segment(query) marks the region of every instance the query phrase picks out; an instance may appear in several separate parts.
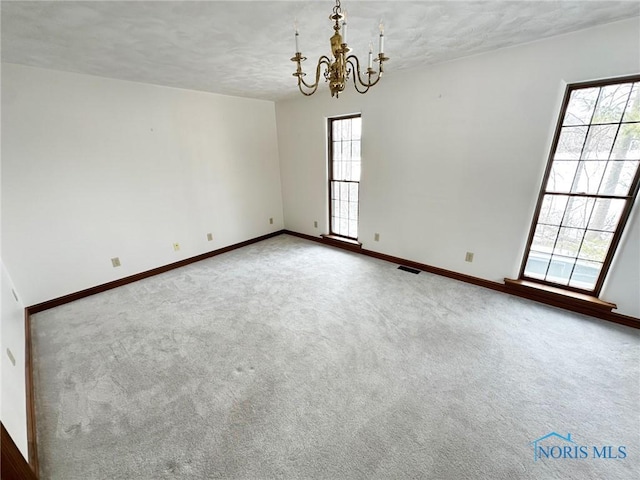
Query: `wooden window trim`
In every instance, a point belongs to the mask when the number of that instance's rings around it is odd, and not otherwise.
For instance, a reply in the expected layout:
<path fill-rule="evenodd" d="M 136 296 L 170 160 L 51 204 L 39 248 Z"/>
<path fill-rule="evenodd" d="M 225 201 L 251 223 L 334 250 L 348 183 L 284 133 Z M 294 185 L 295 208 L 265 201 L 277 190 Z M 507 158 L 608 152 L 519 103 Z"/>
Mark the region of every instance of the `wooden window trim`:
<path fill-rule="evenodd" d="M 331 194 L 331 184 L 334 180 L 333 171 L 333 133 L 332 122 L 336 120 L 344 120 L 363 117 L 360 113 L 351 114 L 331 117 L 327 118 L 327 141 L 328 177 L 327 186 L 329 210 L 329 234 L 324 234 L 321 236 L 329 241 L 342 241 L 347 244 L 354 242 L 361 247 L 362 244 L 358 242 L 357 238 L 350 237 L 338 234 L 333 231 L 331 220 L 333 216 L 333 208 Z M 351 183 L 356 183 L 360 184 L 360 181 Z M 359 199 L 358 201 L 358 211 L 359 209 Z"/>
<path fill-rule="evenodd" d="M 561 287 L 548 285 L 522 279 L 512 279 L 504 278 L 505 292 L 518 295 L 532 300 L 578 312 L 587 314 L 602 318 L 602 315 L 606 314 L 617 308 L 616 304 L 604 301 L 592 295 L 582 292 L 568 291 Z"/>
<path fill-rule="evenodd" d="M 536 207 L 533 215 L 526 246 L 519 271 L 519 281 L 529 284 L 538 284 L 543 292 L 545 287 L 550 287 L 567 292 L 586 295 L 597 299 L 600 294 L 634 205 L 640 189 L 640 167 L 636 172 L 633 182 L 632 190 L 624 198 L 626 202 L 610 244 L 597 281 L 593 290 L 588 290 L 525 276 L 525 270 L 527 261 L 531 248 L 544 197 L 547 193 L 545 189 L 551 173 L 555 154 L 559 141 L 564 119 L 570 99 L 572 91 L 582 89 L 607 86 L 622 83 L 640 82 L 640 74 L 601 80 L 567 84 L 562 104 L 557 121 L 553 141 L 550 149 L 545 171 L 539 191 Z M 585 195 L 570 193 L 561 195 L 594 197 L 594 195 Z M 597 198 L 607 197 L 598 195 Z M 627 123 L 621 121 L 620 124 Z"/>
<path fill-rule="evenodd" d="M 346 248 L 350 250 L 362 250 L 362 243 L 357 240 L 351 238 L 338 235 L 330 234 L 322 234 L 321 236 L 325 241 L 326 243 L 343 248 Z"/>

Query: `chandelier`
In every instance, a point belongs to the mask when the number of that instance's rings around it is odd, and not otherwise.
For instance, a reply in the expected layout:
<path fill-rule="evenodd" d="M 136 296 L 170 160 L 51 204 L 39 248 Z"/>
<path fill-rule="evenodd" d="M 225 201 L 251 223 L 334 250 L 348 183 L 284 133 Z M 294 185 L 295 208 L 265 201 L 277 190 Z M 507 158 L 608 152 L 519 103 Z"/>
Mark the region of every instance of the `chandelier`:
<path fill-rule="evenodd" d="M 333 60 L 324 55 L 319 58 L 315 71 L 315 82 L 311 84 L 306 82 L 303 77 L 307 75 L 302 70 L 301 63 L 307 59 L 301 54 L 299 46 L 299 33 L 296 25 L 295 34 L 296 52 L 291 61 L 296 62 L 297 68 L 293 76 L 297 77 L 298 87 L 301 93 L 307 96 L 313 95 L 319 86 L 321 71 L 324 65 L 323 75 L 327 83 L 328 81 L 332 97 L 339 97 L 339 93 L 344 90 L 350 77 L 352 78 L 355 88 L 362 95 L 379 82 L 383 74 L 383 63 L 390 59 L 384 55 L 384 28 L 382 22 L 380 23 L 379 46 L 379 52 L 375 61 L 379 64 L 377 71 L 373 69 L 373 46 L 370 42 L 368 61 L 368 66 L 365 72 L 361 72 L 359 59 L 354 55 L 349 55 L 350 49 L 347 44 L 347 27 L 346 12 L 342 13 L 340 0 L 336 0 L 336 4 L 329 19 L 333 21 L 334 34 L 330 39 Z"/>

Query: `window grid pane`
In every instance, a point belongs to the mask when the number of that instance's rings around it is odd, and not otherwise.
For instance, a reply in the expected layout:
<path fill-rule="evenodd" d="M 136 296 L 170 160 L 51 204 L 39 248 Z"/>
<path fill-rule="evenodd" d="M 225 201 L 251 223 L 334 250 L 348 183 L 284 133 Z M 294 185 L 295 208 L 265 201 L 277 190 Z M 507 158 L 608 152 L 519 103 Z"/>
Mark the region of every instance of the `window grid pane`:
<path fill-rule="evenodd" d="M 361 135 L 361 118 L 357 117 L 330 120 L 331 125 L 330 150 L 331 154 L 330 161 L 330 180 L 329 184 L 330 192 L 330 233 L 356 240 L 358 235 L 359 195 L 359 186 L 361 167 L 360 149 Z"/>
<path fill-rule="evenodd" d="M 571 90 L 557 135 L 556 150 L 552 153 L 548 176 L 541 195 L 539 211 L 533 229 L 521 276 L 527 278 L 579 290 L 594 292 L 601 285 L 612 254 L 611 250 L 624 213 L 629 211 L 630 195 L 637 191 L 638 171 L 640 164 L 640 92 L 638 81 Z"/>

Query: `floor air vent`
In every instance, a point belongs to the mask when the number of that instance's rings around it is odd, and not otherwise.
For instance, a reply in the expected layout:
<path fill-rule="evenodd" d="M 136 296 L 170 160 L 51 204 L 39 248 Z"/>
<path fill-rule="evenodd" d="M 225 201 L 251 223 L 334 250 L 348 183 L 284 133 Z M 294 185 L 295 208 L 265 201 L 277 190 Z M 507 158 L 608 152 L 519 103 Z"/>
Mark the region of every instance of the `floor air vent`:
<path fill-rule="evenodd" d="M 420 270 L 405 266 L 399 266 L 398 269 L 411 273 L 415 274 L 419 274 L 420 272 Z"/>

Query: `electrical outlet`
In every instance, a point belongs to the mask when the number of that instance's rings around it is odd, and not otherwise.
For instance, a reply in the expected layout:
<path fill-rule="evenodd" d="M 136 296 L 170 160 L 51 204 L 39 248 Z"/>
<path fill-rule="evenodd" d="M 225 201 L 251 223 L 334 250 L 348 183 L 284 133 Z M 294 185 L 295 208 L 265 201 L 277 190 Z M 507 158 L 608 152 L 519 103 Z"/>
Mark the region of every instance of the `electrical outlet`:
<path fill-rule="evenodd" d="M 178 251 L 180 250 L 180 246 L 179 243 L 173 243 L 173 247 L 174 251 Z"/>
<path fill-rule="evenodd" d="M 379 233 L 375 233 L 374 236 L 374 241 L 379 241 L 380 237 Z"/>
<path fill-rule="evenodd" d="M 271 224 L 275 223 L 273 221 L 273 218 L 269 218 L 269 223 Z"/>
<path fill-rule="evenodd" d="M 115 257 L 111 259 L 112 266 L 115 267 L 113 268 L 121 266 L 121 261 L 120 263 L 119 257 Z"/>
<path fill-rule="evenodd" d="M 318 228 L 318 222 L 316 221 L 314 221 L 314 228 Z"/>
<path fill-rule="evenodd" d="M 473 262 L 474 254 L 473 252 L 466 252 L 465 261 L 468 262 Z"/>
<path fill-rule="evenodd" d="M 207 235 L 207 239 L 208 241 L 212 241 L 213 239 L 213 235 L 212 233 L 208 233 Z"/>
<path fill-rule="evenodd" d="M 14 367 L 16 365 L 16 361 L 14 356 L 9 348 L 6 349 L 7 356 L 8 356 L 10 360 Z"/>

